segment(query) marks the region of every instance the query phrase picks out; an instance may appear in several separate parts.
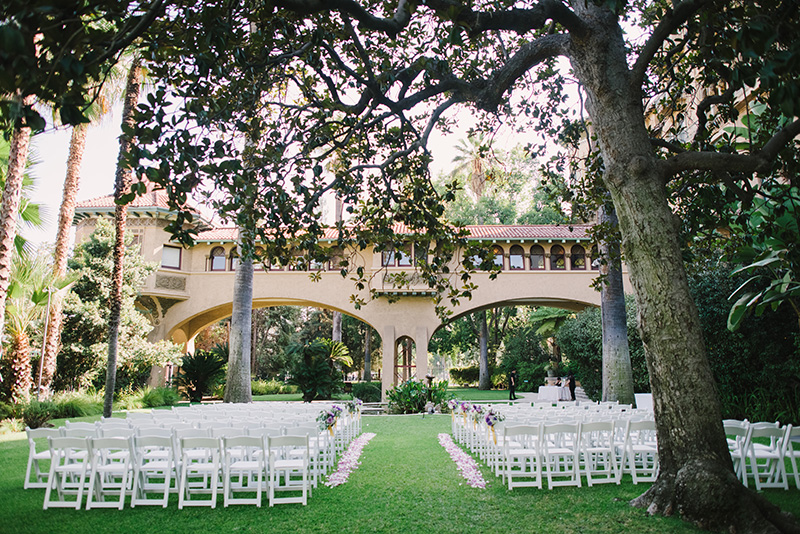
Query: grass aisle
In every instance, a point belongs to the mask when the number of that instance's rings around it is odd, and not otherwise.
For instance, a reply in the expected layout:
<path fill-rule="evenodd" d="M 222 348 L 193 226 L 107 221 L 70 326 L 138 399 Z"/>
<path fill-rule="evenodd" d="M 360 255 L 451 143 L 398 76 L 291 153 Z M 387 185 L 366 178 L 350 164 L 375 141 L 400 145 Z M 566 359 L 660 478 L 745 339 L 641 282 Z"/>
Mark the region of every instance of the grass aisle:
<path fill-rule="evenodd" d="M 266 504 L 260 509 L 253 506 L 222 507 L 221 496 L 216 510 L 201 508 L 177 510 L 177 496 L 171 497 L 169 508 L 143 507 L 108 510 L 42 509 L 44 490 L 22 490 L 22 484 L 27 456 L 27 442 L 22 434 L 0 438 L 0 533 L 132 534 L 289 533 L 429 533 L 450 532 L 615 533 L 626 532 L 679 533 L 699 531 L 676 519 L 648 518 L 643 511 L 629 508 L 627 501 L 644 491 L 645 485 L 604 485 L 591 488 L 519 489 L 510 492 L 484 467 L 487 489 L 469 488 L 437 438 L 438 433 L 450 431 L 450 416 L 364 417 L 363 431 L 377 434 L 362 451 L 360 467 L 351 474 L 346 484 L 331 488 L 321 486 L 315 490 L 307 506 L 283 505 L 270 509 Z M 764 494 L 772 501 L 796 514 L 800 511 L 800 491 L 771 490 Z"/>

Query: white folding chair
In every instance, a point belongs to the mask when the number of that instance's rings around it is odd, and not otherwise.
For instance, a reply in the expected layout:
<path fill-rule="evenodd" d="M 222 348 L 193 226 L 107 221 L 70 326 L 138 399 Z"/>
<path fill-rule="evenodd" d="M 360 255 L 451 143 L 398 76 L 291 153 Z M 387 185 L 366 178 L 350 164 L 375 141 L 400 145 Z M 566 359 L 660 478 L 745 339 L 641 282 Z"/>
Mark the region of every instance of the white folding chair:
<path fill-rule="evenodd" d="M 724 420 L 723 425 L 729 452 L 731 457 L 736 475 L 747 488 L 748 482 L 747 477 L 744 470 L 746 463 L 747 454 L 749 449 L 749 442 L 750 430 L 748 421 L 730 420 Z"/>
<path fill-rule="evenodd" d="M 40 428 L 32 429 L 28 427 L 26 431 L 29 444 L 29 452 L 23 489 L 34 488 L 43 488 L 47 487 L 49 464 L 51 457 L 51 453 L 47 439 L 49 437 L 59 437 L 60 433 L 59 429 L 53 428 Z M 37 445 L 36 440 L 43 441 L 44 448 L 37 449 Z M 31 473 L 33 470 L 34 480 L 31 480 Z M 46 464 L 39 462 L 48 462 Z"/>
<path fill-rule="evenodd" d="M 43 509 L 54 507 L 67 507 L 80 509 L 86 484 L 86 478 L 89 468 L 89 446 L 87 438 L 65 437 L 48 437 L 48 441 L 51 455 L 51 462 L 44 500 Z M 69 500 L 70 496 L 75 496 L 75 500 Z"/>
<path fill-rule="evenodd" d="M 121 437 L 89 438 L 90 471 L 89 488 L 87 498 L 86 509 L 105 507 L 123 509 L 132 467 L 130 439 Z M 116 501 L 106 499 L 113 494 L 117 495 Z"/>
<path fill-rule="evenodd" d="M 581 459 L 588 486 L 599 483 L 612 483 L 621 484 L 621 474 L 617 460 L 614 441 L 614 420 L 583 422 L 580 428 L 580 447 Z"/>
<path fill-rule="evenodd" d="M 230 437 L 222 437 L 224 506 L 227 507 L 231 504 L 254 504 L 261 508 L 263 481 L 264 483 L 266 451 L 263 438 L 255 436 L 234 436 Z M 255 497 L 236 496 L 236 493 L 256 493 Z"/>
<path fill-rule="evenodd" d="M 219 438 L 207 437 L 180 437 L 181 459 L 181 464 L 179 494 L 179 510 L 186 506 L 209 506 L 215 509 L 220 478 L 220 447 Z M 193 499 L 192 495 L 204 495 L 210 493 L 210 499 Z"/>
<path fill-rule="evenodd" d="M 267 446 L 269 457 L 269 470 L 270 474 L 269 491 L 269 503 L 271 508 L 274 504 L 295 503 L 306 505 L 310 486 L 309 477 L 309 453 L 308 436 L 287 436 L 267 437 Z M 294 495 L 287 497 L 276 497 L 277 492 L 290 492 Z M 290 452 L 295 449 L 300 449 L 300 455 Z M 299 497 L 295 494 L 299 492 Z"/>
<path fill-rule="evenodd" d="M 176 465 L 174 453 L 174 444 L 171 436 L 146 435 L 133 437 L 134 452 L 133 485 L 131 500 L 131 508 L 140 505 L 161 505 L 166 509 L 173 478 L 176 482 L 176 490 L 178 486 Z M 150 494 L 159 494 L 159 499 L 149 498 Z"/>
<path fill-rule="evenodd" d="M 640 482 L 654 482 L 657 478 L 659 463 L 655 422 L 651 420 L 643 420 L 641 421 L 630 421 L 627 428 L 627 432 L 625 449 L 626 455 L 626 468 L 631 474 L 634 485 Z"/>
<path fill-rule="evenodd" d="M 749 461 L 749 467 L 745 466 L 746 477 L 753 476 L 757 491 L 766 488 L 782 488 L 788 491 L 788 484 L 785 463 L 785 457 L 788 444 L 788 436 L 791 429 L 791 425 L 781 428 L 776 428 L 772 426 L 760 426 L 751 423 L 749 444 L 747 457 Z M 759 438 L 769 438 L 769 443 L 764 444 L 758 441 Z"/>
<path fill-rule="evenodd" d="M 557 486 L 574 486 L 581 487 L 580 464 L 580 447 L 579 443 L 580 423 L 563 423 L 547 424 L 542 427 L 542 445 L 543 465 L 549 488 L 552 489 Z"/>
<path fill-rule="evenodd" d="M 800 470 L 798 470 L 798 464 L 800 461 L 800 426 L 795 427 L 791 427 L 787 434 L 786 456 L 791 472 L 786 473 L 794 478 L 797 489 L 800 489 Z"/>
<path fill-rule="evenodd" d="M 542 488 L 542 474 L 541 425 L 514 425 L 504 427 L 502 436 L 503 456 L 501 474 L 507 481 L 509 490 L 518 487 L 533 487 Z"/>

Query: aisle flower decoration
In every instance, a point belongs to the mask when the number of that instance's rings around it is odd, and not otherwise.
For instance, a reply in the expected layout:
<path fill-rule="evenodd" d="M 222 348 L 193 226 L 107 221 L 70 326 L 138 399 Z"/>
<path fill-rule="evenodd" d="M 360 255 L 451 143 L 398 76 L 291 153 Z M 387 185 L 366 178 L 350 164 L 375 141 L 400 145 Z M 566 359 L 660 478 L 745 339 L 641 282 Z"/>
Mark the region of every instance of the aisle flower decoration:
<path fill-rule="evenodd" d="M 497 438 L 495 429 L 495 425 L 499 422 L 503 421 L 506 418 L 501 413 L 495 412 L 490 408 L 488 412 L 485 417 L 485 421 L 487 425 L 491 431 L 495 445 L 497 444 Z"/>
<path fill-rule="evenodd" d="M 364 447 L 377 434 L 373 433 L 364 433 L 352 442 L 340 459 L 336 471 L 329 475 L 324 484 L 329 487 L 334 487 L 345 483 L 351 472 L 355 470 L 360 464 L 359 459 Z"/>
<path fill-rule="evenodd" d="M 439 433 L 438 438 L 439 442 L 449 454 L 451 458 L 456 464 L 457 468 L 469 486 L 479 488 L 486 488 L 486 483 L 474 459 L 465 452 L 453 442 L 449 434 L 443 433 Z"/>
<path fill-rule="evenodd" d="M 333 434 L 333 430 L 336 424 L 337 419 L 342 410 L 339 406 L 333 405 L 330 410 L 322 410 L 316 419 L 319 424 L 319 428 L 323 430 L 327 429 L 330 433 L 332 437 Z"/>
<path fill-rule="evenodd" d="M 484 409 L 482 405 L 477 404 L 473 404 L 471 414 L 473 421 L 475 427 L 483 418 Z"/>

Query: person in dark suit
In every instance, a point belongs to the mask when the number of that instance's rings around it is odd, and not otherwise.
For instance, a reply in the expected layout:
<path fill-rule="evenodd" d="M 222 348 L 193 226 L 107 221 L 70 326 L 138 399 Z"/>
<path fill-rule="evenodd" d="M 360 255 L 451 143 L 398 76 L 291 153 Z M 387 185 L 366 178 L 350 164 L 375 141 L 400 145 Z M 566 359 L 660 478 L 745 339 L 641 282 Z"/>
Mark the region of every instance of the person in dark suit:
<path fill-rule="evenodd" d="M 515 400 L 517 399 L 515 391 L 517 384 L 517 373 L 515 369 L 510 372 L 509 379 L 509 400 Z"/>
<path fill-rule="evenodd" d="M 575 393 L 576 385 L 576 380 L 574 375 L 571 371 L 567 378 L 567 384 L 569 388 L 571 396 L 571 400 L 575 401 L 576 399 Z"/>

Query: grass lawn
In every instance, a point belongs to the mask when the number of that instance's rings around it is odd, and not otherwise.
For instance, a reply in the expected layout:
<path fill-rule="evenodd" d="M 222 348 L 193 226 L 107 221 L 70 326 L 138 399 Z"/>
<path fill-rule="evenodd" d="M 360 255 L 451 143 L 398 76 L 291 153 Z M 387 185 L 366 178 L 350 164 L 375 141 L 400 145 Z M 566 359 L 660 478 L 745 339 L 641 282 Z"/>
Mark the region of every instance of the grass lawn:
<path fill-rule="evenodd" d="M 486 468 L 482 471 L 488 483 L 486 490 L 468 487 L 447 453 L 437 442 L 437 434 L 450 430 L 450 416 L 365 416 L 362 430 L 377 434 L 364 449 L 360 466 L 345 484 L 334 488 L 320 487 L 314 491 L 308 505 L 279 505 L 274 508 L 247 506 L 223 508 L 221 496 L 216 509 L 200 508 L 177 510 L 177 496 L 171 497 L 169 508 L 152 507 L 94 510 L 54 509 L 42 511 L 43 489 L 22 490 L 27 454 L 27 442 L 23 432 L 0 437 L 0 501 L 4 518 L 0 525 L 1 533 L 68 533 L 72 534 L 179 533 L 356 533 L 381 532 L 395 533 L 484 532 L 583 533 L 686 533 L 700 531 L 674 518 L 650 518 L 643 511 L 629 507 L 626 502 L 644 491 L 648 485 L 602 485 L 591 488 L 519 489 L 510 492 Z M 800 513 L 800 491 L 771 490 L 764 493 L 770 500 L 796 514 Z"/>
<path fill-rule="evenodd" d="M 509 401 L 509 394 L 508 390 L 480 390 L 476 388 L 464 387 L 451 387 L 447 389 L 449 393 L 453 394 L 456 399 L 474 401 Z"/>

